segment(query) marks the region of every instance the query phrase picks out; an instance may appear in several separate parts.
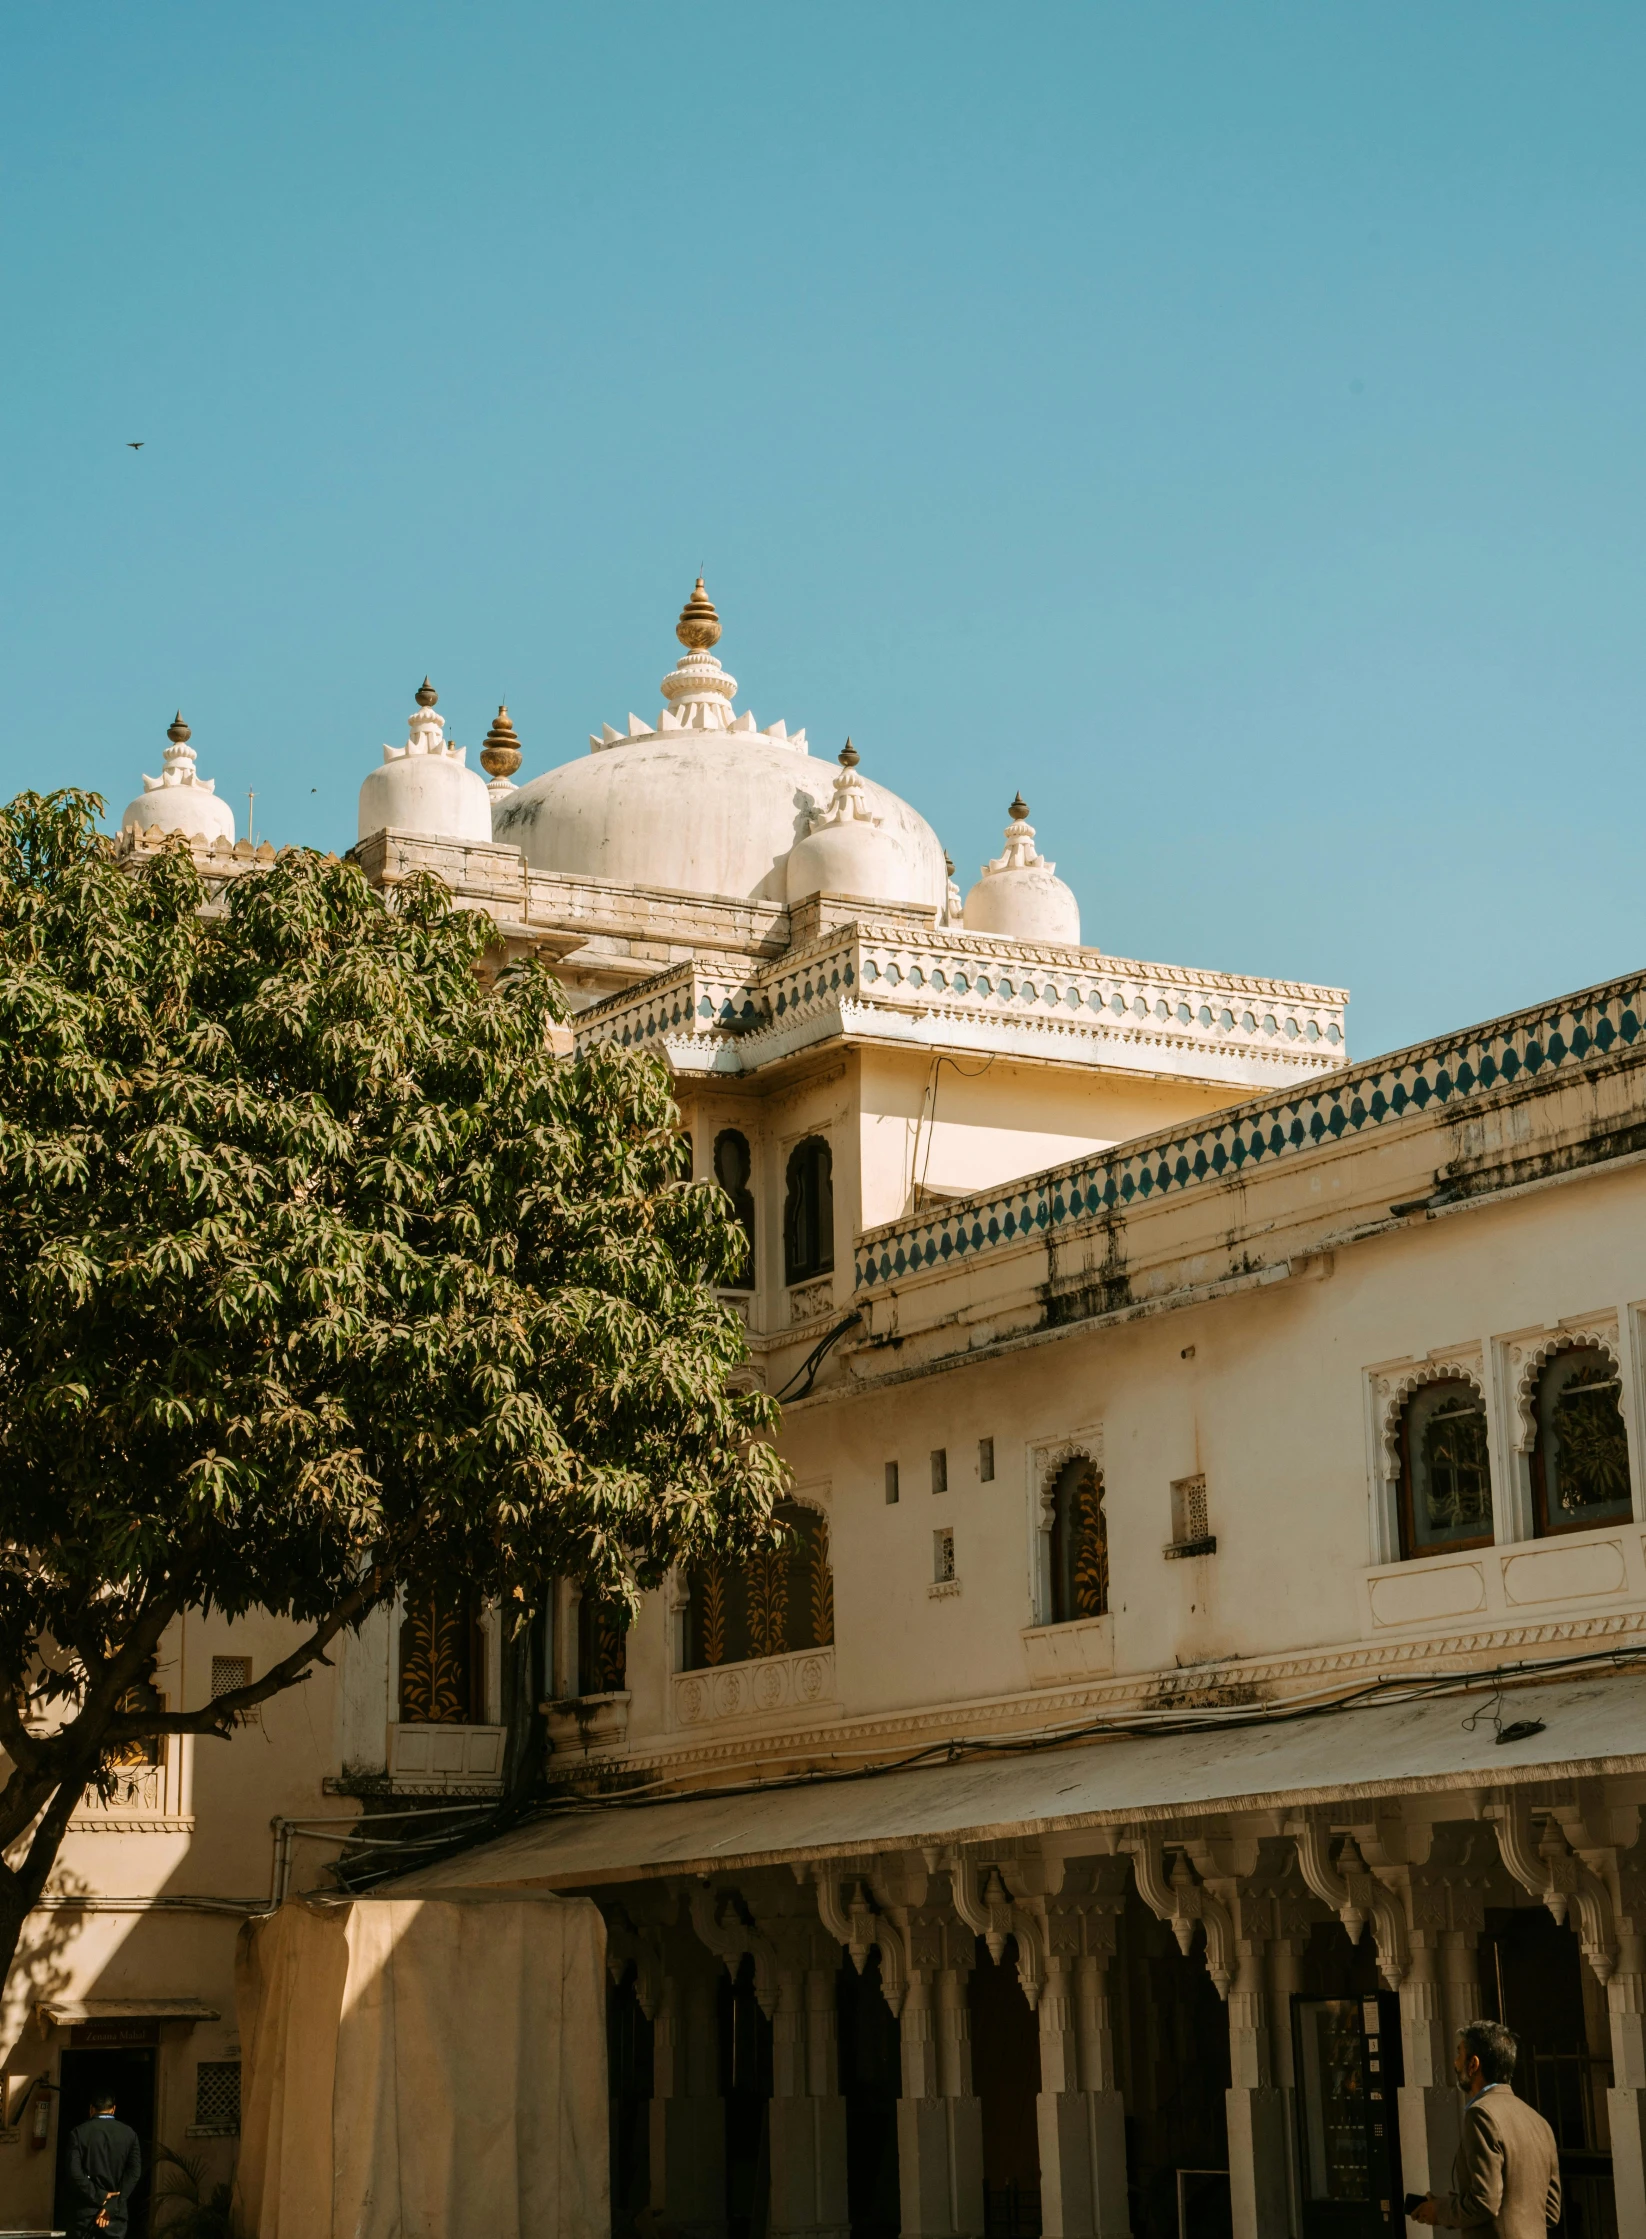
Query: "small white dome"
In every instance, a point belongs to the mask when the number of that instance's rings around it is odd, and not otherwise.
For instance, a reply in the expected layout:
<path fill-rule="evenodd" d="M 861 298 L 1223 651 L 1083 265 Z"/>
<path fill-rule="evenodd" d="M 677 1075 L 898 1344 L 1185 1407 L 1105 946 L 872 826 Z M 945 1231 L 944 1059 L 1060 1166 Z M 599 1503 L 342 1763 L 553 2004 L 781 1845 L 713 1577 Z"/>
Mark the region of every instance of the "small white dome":
<path fill-rule="evenodd" d="M 966 898 L 964 916 L 965 930 L 1018 940 L 1080 946 L 1079 905 L 1071 889 L 1054 875 L 1055 865 L 1037 854 L 1027 805 L 1019 794 L 1011 805 L 1002 856 L 982 866 L 981 876 Z"/>
<path fill-rule="evenodd" d="M 214 781 L 199 778 L 196 769 L 196 755 L 189 743 L 191 734 L 179 711 L 168 729 L 161 776 L 143 776 L 144 793 L 125 808 L 121 829 L 175 832 L 209 841 L 221 838 L 234 843 L 235 821 L 231 807 L 215 795 Z"/>
<path fill-rule="evenodd" d="M 917 858 L 872 804 L 864 781 L 856 775 L 859 757 L 848 738 L 830 805 L 812 816 L 810 830 L 790 851 L 785 868 L 786 900 L 791 906 L 817 895 L 896 903 L 923 903 L 929 900 L 928 866 Z"/>
<path fill-rule="evenodd" d="M 426 677 L 417 694 L 407 742 L 403 747 L 384 745 L 382 766 L 368 773 L 359 792 L 358 833 L 361 840 L 380 830 L 391 829 L 426 837 L 489 843 L 492 837 L 492 803 L 484 777 L 466 767 L 466 750 L 446 743 L 444 720 L 435 711 L 437 696 Z"/>

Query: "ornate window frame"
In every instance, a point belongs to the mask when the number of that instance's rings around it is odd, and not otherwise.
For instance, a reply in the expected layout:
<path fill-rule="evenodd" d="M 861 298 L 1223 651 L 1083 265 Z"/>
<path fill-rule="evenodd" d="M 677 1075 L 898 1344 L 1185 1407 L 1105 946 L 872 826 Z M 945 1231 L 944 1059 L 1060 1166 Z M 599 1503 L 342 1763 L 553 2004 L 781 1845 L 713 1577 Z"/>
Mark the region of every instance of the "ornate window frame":
<path fill-rule="evenodd" d="M 1605 1352 L 1617 1370 L 1629 1454 L 1633 1519 L 1646 1523 L 1646 1458 L 1640 1441 L 1646 1394 L 1642 1390 L 1642 1307 L 1619 1308 L 1597 1308 L 1499 1338 L 1495 1343 L 1496 1371 L 1502 1388 L 1504 1429 L 1521 1521 L 1516 1537 L 1530 1539 L 1535 1536 L 1532 1472 L 1537 1433 L 1536 1394 L 1543 1368 L 1556 1353 L 1574 1346 L 1595 1345 Z"/>
<path fill-rule="evenodd" d="M 477 1723 L 485 1725 L 501 1724 L 502 1654 L 501 1610 L 496 1602 L 485 1602 L 475 1623 L 481 1637 L 483 1657 L 482 1696 L 486 1717 Z M 405 1608 L 404 1589 L 398 1589 L 389 1614 L 388 1635 L 387 1688 L 389 1724 L 397 1726 L 403 1722 L 400 1718 L 400 1638 Z"/>
<path fill-rule="evenodd" d="M 671 1676 L 677 1677 L 690 1670 L 700 1673 L 732 1666 L 688 1666 L 687 1659 L 691 1620 L 691 1593 L 687 1568 L 682 1564 L 670 1570 L 661 1593 L 668 1627 L 668 1666 Z M 822 1518 L 830 1590 L 829 1597 L 831 1620 L 834 1616 L 835 1553 L 832 1517 L 832 1479 L 819 1477 L 791 1487 L 783 1497 L 784 1503 L 809 1509 Z M 783 1656 L 833 1653 L 834 1639 L 820 1648 L 780 1652 Z M 749 1665 L 778 1660 L 774 1656 L 745 1659 Z"/>
<path fill-rule="evenodd" d="M 1422 1360 L 1409 1359 L 1366 1371 L 1372 1448 L 1372 1485 L 1369 1558 L 1373 1568 L 1403 1560 L 1400 1519 L 1403 1417 L 1408 1400 L 1420 1389 L 1438 1382 L 1463 1381 L 1479 1395 L 1486 1410 L 1495 1541 L 1525 1535 L 1507 1531 L 1497 1439 L 1493 1436 L 1493 1412 L 1482 1344 L 1470 1341 L 1437 1349 Z M 1438 1546 L 1405 1559 L 1420 1560 L 1442 1557 L 1447 1550 Z"/>
<path fill-rule="evenodd" d="M 1089 1459 L 1105 1486 L 1102 1424 L 1073 1430 L 1061 1437 L 1030 1445 L 1028 1452 L 1028 1479 L 1027 1498 L 1030 1624 L 1037 1628 L 1055 1623 L 1052 1556 L 1055 1487 L 1062 1470 L 1074 1459 Z"/>

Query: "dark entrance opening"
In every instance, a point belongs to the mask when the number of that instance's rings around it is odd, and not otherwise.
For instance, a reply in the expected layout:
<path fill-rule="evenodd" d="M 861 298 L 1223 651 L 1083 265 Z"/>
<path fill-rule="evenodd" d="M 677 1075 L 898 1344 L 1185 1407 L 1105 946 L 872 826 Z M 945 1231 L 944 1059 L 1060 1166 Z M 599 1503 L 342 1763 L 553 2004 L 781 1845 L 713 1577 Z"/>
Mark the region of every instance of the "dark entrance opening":
<path fill-rule="evenodd" d="M 70 2230 L 82 2204 L 69 2187 L 67 2168 L 71 2131 L 91 2116 L 91 2100 L 107 2091 L 115 2097 L 117 2118 L 137 2133 L 142 2153 L 143 2176 L 131 2203 L 128 2239 L 148 2239 L 154 2141 L 156 2051 L 153 2046 L 121 2046 L 65 2049 L 61 2057 L 59 2111 L 53 2223 Z"/>
<path fill-rule="evenodd" d="M 1537 1903 L 1518 1908 L 1488 1908 L 1480 1953 L 1483 2012 L 1513 2029 L 1521 2041 L 1513 2089 L 1542 2113 L 1555 2132 L 1561 2163 L 1564 2239 L 1616 2239 L 1617 2228 L 1606 2098 L 1612 2079 L 1608 2017 L 1603 1992 L 1582 1957 L 1578 1936 Z"/>
<path fill-rule="evenodd" d="M 861 1976 L 849 1962 L 841 1967 L 838 1978 L 837 2005 L 840 2089 L 846 2101 L 848 2208 L 852 2239 L 895 2239 L 901 2227 L 896 2111 L 901 2089 L 900 2032 L 882 1991 L 878 1950 L 872 1950 Z"/>
<path fill-rule="evenodd" d="M 734 1980 L 722 1974 L 718 1990 L 722 2092 L 724 2096 L 728 2239 L 763 2239 L 767 2224 L 770 2192 L 770 2103 L 773 2086 L 772 2026 L 755 1996 L 752 1959 L 744 1955 Z"/>
<path fill-rule="evenodd" d="M 641 2008 L 635 1985 L 635 1970 L 630 1966 L 621 1985 L 608 1987 L 608 2066 L 611 2205 L 613 2239 L 624 2239 L 635 2230 L 635 2215 L 648 2204 L 650 2180 L 650 2105 L 653 2088 L 653 2027 Z"/>
<path fill-rule="evenodd" d="M 1178 2239 L 1180 2174 L 1188 2239 L 1228 2239 L 1231 2229 L 1225 2096 L 1230 2080 L 1228 2014 L 1206 1969 L 1203 1943 L 1198 1938 L 1186 1957 L 1179 1951 L 1174 1934 L 1128 1890 L 1111 1977 L 1120 2079 L 1125 2101 L 1131 2228 L 1135 2239 Z"/>
<path fill-rule="evenodd" d="M 985 2239 L 1039 2239 L 1042 2223 L 1036 2101 L 1040 2085 L 1038 2025 L 1020 1985 L 1016 1939 L 1009 1938 L 998 1966 L 990 1957 L 986 1944 L 979 1938 L 969 1990 L 974 2087 L 980 2099 L 985 2192 Z"/>

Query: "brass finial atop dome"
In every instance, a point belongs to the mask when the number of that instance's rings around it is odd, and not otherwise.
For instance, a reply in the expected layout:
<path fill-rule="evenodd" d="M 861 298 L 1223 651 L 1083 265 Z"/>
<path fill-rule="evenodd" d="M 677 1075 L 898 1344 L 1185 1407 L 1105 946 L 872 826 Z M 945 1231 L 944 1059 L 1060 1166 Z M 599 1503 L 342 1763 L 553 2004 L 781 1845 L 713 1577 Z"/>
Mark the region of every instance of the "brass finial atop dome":
<path fill-rule="evenodd" d="M 517 735 L 505 704 L 501 706 L 485 738 L 479 758 L 481 764 L 490 776 L 497 778 L 510 777 L 521 766 L 522 754 Z"/>
<path fill-rule="evenodd" d="M 181 745 L 187 742 L 191 736 L 190 727 L 184 722 L 179 709 L 165 735 L 175 744 Z"/>
<path fill-rule="evenodd" d="M 717 643 L 723 632 L 715 607 L 705 591 L 703 576 L 698 576 L 691 597 L 682 609 L 676 628 L 677 639 L 690 651 L 708 651 Z"/>
<path fill-rule="evenodd" d="M 427 709 L 436 706 L 438 696 L 427 675 L 414 695 L 418 706 Z"/>
<path fill-rule="evenodd" d="M 1029 813 L 1029 807 L 1019 791 L 1015 795 L 1008 812 L 1013 820 L 1019 822 L 1026 820 Z"/>
<path fill-rule="evenodd" d="M 861 759 L 849 736 L 838 758 L 842 767 L 849 770 L 857 767 Z"/>

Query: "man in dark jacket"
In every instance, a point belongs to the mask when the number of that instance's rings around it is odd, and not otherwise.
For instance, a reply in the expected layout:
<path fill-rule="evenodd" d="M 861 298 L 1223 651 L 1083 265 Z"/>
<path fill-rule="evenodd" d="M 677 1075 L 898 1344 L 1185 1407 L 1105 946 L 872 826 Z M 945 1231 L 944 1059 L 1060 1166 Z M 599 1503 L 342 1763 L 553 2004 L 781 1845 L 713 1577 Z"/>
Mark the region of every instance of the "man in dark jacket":
<path fill-rule="evenodd" d="M 73 2239 L 89 2239 L 93 2233 L 119 2239 L 127 2232 L 130 2199 L 142 2175 L 141 2150 L 136 2132 L 116 2119 L 113 2095 L 101 2094 L 92 2103 L 92 2116 L 71 2133 L 67 2172 L 75 2198 Z"/>

